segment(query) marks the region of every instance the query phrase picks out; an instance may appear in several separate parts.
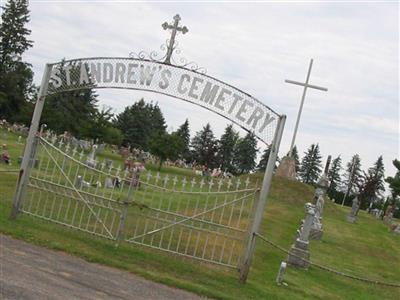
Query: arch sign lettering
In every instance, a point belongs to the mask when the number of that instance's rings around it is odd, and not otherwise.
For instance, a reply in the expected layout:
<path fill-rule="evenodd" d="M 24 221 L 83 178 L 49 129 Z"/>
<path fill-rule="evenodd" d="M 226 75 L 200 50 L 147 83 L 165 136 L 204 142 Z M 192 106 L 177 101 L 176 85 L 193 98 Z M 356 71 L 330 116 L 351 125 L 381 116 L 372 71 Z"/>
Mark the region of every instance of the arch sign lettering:
<path fill-rule="evenodd" d="M 26 187 L 29 183 L 36 151 L 36 144 L 41 116 L 46 96 L 61 92 L 85 89 L 96 89 L 105 88 L 128 89 L 152 92 L 165 95 L 188 102 L 204 108 L 229 120 L 247 131 L 251 132 L 268 146 L 271 150 L 258 200 L 248 229 L 246 246 L 243 252 L 240 269 L 242 282 L 246 280 L 255 246 L 255 238 L 261 223 L 282 134 L 286 117 L 277 113 L 263 103 L 239 89 L 222 81 L 205 74 L 192 64 L 180 59 L 181 65 L 174 63 L 173 54 L 176 50 L 175 37 L 178 32 L 185 34 L 189 30 L 184 26 L 179 26 L 180 16 L 176 15 L 172 24 L 165 23 L 161 26 L 166 30 L 171 30 L 171 37 L 162 48 L 166 53 L 162 59 L 155 59 L 155 51 L 148 55 L 141 53 L 126 58 L 112 57 L 100 57 L 66 60 L 56 63 L 47 64 L 43 76 L 24 152 L 24 156 L 21 164 L 20 175 L 14 199 L 11 218 L 15 218 L 20 211 L 21 205 L 24 200 Z"/>
<path fill-rule="evenodd" d="M 112 88 L 142 90 L 163 94 L 189 102 L 205 108 L 218 114 L 232 121 L 248 131 L 252 132 L 261 140 L 267 144 L 271 143 L 274 131 L 280 116 L 267 106 L 249 95 L 238 89 L 212 77 L 184 68 L 153 61 L 128 58 L 84 58 L 53 64 L 47 94 L 51 94 L 59 92 L 87 88 Z"/>

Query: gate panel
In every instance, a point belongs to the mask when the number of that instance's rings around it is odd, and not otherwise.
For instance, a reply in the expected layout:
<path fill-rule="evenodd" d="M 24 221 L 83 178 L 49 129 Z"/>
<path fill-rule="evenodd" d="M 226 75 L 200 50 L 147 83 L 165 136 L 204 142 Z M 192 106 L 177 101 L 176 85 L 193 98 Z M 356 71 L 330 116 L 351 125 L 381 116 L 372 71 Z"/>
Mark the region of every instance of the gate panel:
<path fill-rule="evenodd" d="M 189 178 L 145 171 L 140 174 L 114 166 L 115 162 L 95 160 L 95 149 L 85 151 L 77 145 L 73 146 L 54 136 L 49 135 L 36 137 L 34 148 L 35 159 L 30 161 L 33 167 L 28 183 L 24 201 L 21 211 L 29 215 L 60 224 L 108 239 L 124 241 L 231 267 L 237 267 L 243 250 L 245 238 L 250 223 L 256 196 L 258 192 L 258 184 L 249 180 L 222 178 L 207 178 L 195 176 Z"/>
<path fill-rule="evenodd" d="M 24 201 L 21 211 L 27 214 L 110 239 L 115 239 L 119 226 L 122 211 L 119 203 L 108 197 L 99 193 L 101 175 L 97 170 L 86 165 L 64 152 L 42 137 L 36 137 L 35 146 L 36 158 L 31 161 L 33 168 L 28 183 Z M 97 185 L 88 184 L 93 181 Z M 62 141 L 58 145 L 62 147 Z"/>
<path fill-rule="evenodd" d="M 193 179 L 189 182 L 184 179 L 164 177 L 160 179 L 158 173 L 154 179 L 149 172 L 142 182 L 143 194 L 135 193 L 135 200 L 141 204 L 129 212 L 136 221 L 127 225 L 127 234 L 126 241 L 144 245 L 170 252 L 228 266 L 234 267 L 238 265 L 245 234 L 248 226 L 257 189 L 249 186 L 250 180 L 243 182 L 239 179 L 234 181 L 221 179 L 199 180 Z"/>

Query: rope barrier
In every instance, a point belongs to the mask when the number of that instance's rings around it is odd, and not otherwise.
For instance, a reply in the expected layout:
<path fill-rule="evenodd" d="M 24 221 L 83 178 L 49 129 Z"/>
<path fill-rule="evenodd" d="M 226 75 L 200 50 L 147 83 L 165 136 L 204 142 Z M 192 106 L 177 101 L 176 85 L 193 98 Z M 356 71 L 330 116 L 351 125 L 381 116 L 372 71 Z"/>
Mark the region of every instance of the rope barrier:
<path fill-rule="evenodd" d="M 352 275 L 339 271 L 330 268 L 310 261 L 303 258 L 292 253 L 280 246 L 267 239 L 267 238 L 258 233 L 253 234 L 258 237 L 265 242 L 274 247 L 285 253 L 300 259 L 310 264 L 311 265 L 323 270 L 326 271 L 333 273 L 333 274 L 341 276 L 360 281 L 379 285 L 394 287 L 396 288 L 400 288 L 400 284 L 394 283 L 383 282 L 379 281 Z"/>

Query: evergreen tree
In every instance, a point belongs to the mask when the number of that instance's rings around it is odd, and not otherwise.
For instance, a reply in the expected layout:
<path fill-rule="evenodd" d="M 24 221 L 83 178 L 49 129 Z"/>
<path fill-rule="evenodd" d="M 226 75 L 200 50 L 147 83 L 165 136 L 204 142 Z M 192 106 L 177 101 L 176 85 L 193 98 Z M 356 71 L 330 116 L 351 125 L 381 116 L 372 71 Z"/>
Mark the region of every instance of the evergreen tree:
<path fill-rule="evenodd" d="M 392 197 L 395 198 L 399 196 L 400 196 L 400 161 L 396 159 L 394 161 L 393 159 L 393 164 L 397 170 L 395 175 L 393 176 L 395 177 L 387 177 L 385 181 L 388 183 L 392 193 Z"/>
<path fill-rule="evenodd" d="M 267 166 L 270 155 L 271 149 L 270 151 L 270 147 L 267 147 L 263 152 L 263 153 L 259 162 L 256 168 L 256 170 L 260 172 L 264 172 Z M 279 157 L 277 157 L 276 162 L 274 168 L 274 170 L 276 170 L 278 165 L 279 165 L 280 161 Z"/>
<path fill-rule="evenodd" d="M 25 27 L 29 20 L 28 0 L 9 0 L 5 7 L 2 7 L 3 12 L 1 17 L 2 21 L 0 25 L 0 34 L 1 38 L 0 43 L 0 65 L 1 71 L 9 70 L 13 67 L 15 63 L 20 61 L 23 53 L 33 45 L 33 42 L 27 39 L 31 32 Z"/>
<path fill-rule="evenodd" d="M 235 158 L 234 160 L 235 164 L 236 172 L 240 174 L 247 173 L 253 171 L 256 165 L 255 160 L 258 152 L 257 145 L 257 141 L 255 135 L 249 131 L 244 138 L 239 138 L 235 151 Z"/>
<path fill-rule="evenodd" d="M 149 149 L 148 144 L 150 136 L 165 133 L 166 127 L 164 118 L 158 104 L 145 103 L 144 99 L 142 99 L 130 106 L 126 107 L 124 111 L 115 117 L 114 124 L 116 128 L 120 129 L 124 136 L 123 144 L 127 145 L 147 151 Z"/>
<path fill-rule="evenodd" d="M 181 155 L 180 153 L 181 158 L 185 160 L 186 161 L 190 161 L 191 159 L 190 148 L 189 150 L 190 144 L 190 136 L 189 123 L 187 118 L 184 123 L 178 128 L 176 132 L 175 132 L 177 136 L 181 138 L 183 143 L 182 150 Z"/>
<path fill-rule="evenodd" d="M 312 144 L 305 154 L 302 160 L 301 165 L 299 172 L 299 175 L 303 182 L 307 184 L 315 184 L 319 177 L 322 170 L 322 166 L 321 161 L 322 156 L 320 155 L 319 146 L 318 144 Z"/>
<path fill-rule="evenodd" d="M 264 172 L 268 163 L 269 158 L 270 154 L 270 147 L 267 147 L 263 152 L 263 153 L 259 162 L 256 169 L 258 170 L 256 171 Z"/>
<path fill-rule="evenodd" d="M 344 182 L 344 186 L 346 193 L 346 195 L 351 195 L 357 193 L 362 182 L 361 160 L 358 154 L 354 154 L 350 162 L 347 163 L 346 168 L 345 178 L 343 184 Z"/>
<path fill-rule="evenodd" d="M 32 81 L 33 73 L 30 65 L 22 61 L 22 56 L 24 52 L 32 46 L 32 42 L 26 38 L 31 32 L 25 27 L 29 20 L 28 0 L 9 0 L 6 5 L 2 8 L 3 12 L 1 17 L 0 30 L 0 116 L 12 121 L 16 121 L 21 112 L 27 104 L 27 100 L 30 99 L 33 91 Z"/>
<path fill-rule="evenodd" d="M 380 198 L 385 190 L 384 183 L 384 169 L 383 158 L 381 155 L 375 163 L 374 166 L 368 169 L 368 172 L 364 172 L 364 174 L 362 177 L 362 182 L 359 191 L 360 208 L 364 209 L 368 207 L 370 203 L 372 203 Z"/>
<path fill-rule="evenodd" d="M 197 163 L 208 167 L 213 168 L 217 166 L 216 153 L 217 155 L 217 142 L 212 131 L 209 122 L 203 128 L 203 129 L 196 133 L 197 134 L 193 137 L 191 145 L 193 150 L 193 158 Z"/>
<path fill-rule="evenodd" d="M 296 144 L 293 148 L 292 153 L 292 157 L 295 161 L 295 169 L 297 175 L 300 170 L 300 161 L 297 147 Z M 289 152 L 288 152 L 286 156 L 289 156 Z"/>
<path fill-rule="evenodd" d="M 95 121 L 97 110 L 97 95 L 92 89 L 87 89 L 83 90 L 62 92 L 51 95 L 46 98 L 46 104 L 44 107 L 41 122 L 47 124 L 49 128 L 58 133 L 63 133 L 64 131 L 68 131 L 78 138 L 89 137 L 96 138 L 100 136 L 93 130 L 98 128 L 95 125 Z"/>
<path fill-rule="evenodd" d="M 341 185 L 341 177 L 340 172 L 342 168 L 341 163 L 342 161 L 340 155 L 337 158 L 333 159 L 332 163 L 328 172 L 328 179 L 330 183 L 327 193 L 330 198 L 335 198 L 334 196 L 338 193 L 338 189 Z"/>
<path fill-rule="evenodd" d="M 234 162 L 235 148 L 239 138 L 239 134 L 233 129 L 233 125 L 228 125 L 225 130 L 218 143 L 218 148 L 217 157 L 218 163 L 223 171 L 227 171 L 233 173 L 235 172 Z"/>

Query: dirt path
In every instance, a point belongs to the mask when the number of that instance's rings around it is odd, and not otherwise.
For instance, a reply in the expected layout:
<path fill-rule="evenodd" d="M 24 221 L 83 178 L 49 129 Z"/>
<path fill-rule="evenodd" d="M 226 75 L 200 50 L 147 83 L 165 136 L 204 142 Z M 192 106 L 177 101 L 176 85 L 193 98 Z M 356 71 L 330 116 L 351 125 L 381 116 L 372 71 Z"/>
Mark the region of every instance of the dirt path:
<path fill-rule="evenodd" d="M 196 295 L 146 280 L 131 273 L 87 262 L 81 259 L 62 253 L 35 246 L 9 237 L 4 235 L 0 235 L 0 299 L 147 299 L 202 299 Z"/>

